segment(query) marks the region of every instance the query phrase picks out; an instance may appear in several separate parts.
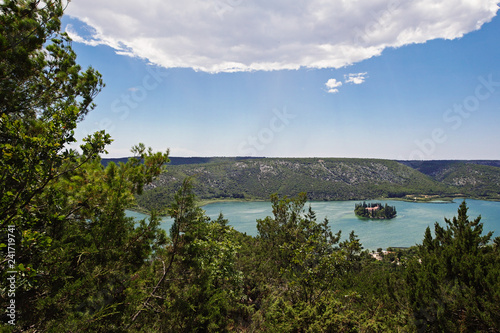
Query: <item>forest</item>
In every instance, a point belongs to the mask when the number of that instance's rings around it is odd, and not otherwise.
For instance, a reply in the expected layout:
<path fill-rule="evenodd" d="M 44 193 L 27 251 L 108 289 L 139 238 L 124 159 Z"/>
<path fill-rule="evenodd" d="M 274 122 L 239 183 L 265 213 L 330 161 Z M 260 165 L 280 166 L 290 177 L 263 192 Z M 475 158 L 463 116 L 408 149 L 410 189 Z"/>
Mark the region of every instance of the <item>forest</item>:
<path fill-rule="evenodd" d="M 480 217 L 470 218 L 464 201 L 455 216 L 426 230 L 420 245 L 407 249 L 398 249 L 376 260 L 365 250 L 353 231 L 331 231 L 329 219 L 318 221 L 315 212 L 306 206 L 308 195 L 301 191 L 290 197 L 271 193 L 272 215 L 257 220 L 258 236 L 252 237 L 235 231 L 222 214 L 216 219 L 210 219 L 198 205 L 193 177 L 185 177 L 167 206 L 150 210 L 149 218 L 139 221 L 126 217 L 125 210 L 134 206 L 146 187 L 168 170 L 169 152 L 155 152 L 140 143 L 132 147 L 132 158 L 103 165 L 100 156 L 113 139 L 104 131 L 95 132 L 80 142 L 80 151 L 67 147 L 75 142 L 75 128 L 95 106 L 93 101 L 104 85 L 101 75 L 95 68 L 81 69 L 67 33 L 61 32 L 61 18 L 65 10 L 61 1 L 5 0 L 0 5 L 0 252 L 0 332 L 500 332 L 500 238 L 484 232 Z M 175 219 L 169 234 L 160 228 L 159 210 Z"/>

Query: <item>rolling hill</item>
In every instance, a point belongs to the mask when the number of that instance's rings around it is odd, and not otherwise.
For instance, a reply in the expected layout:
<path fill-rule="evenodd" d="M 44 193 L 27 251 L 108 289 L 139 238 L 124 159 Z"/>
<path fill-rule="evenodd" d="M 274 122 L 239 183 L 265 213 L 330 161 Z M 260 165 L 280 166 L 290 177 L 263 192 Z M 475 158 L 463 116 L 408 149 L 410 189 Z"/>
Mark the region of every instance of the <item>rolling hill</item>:
<path fill-rule="evenodd" d="M 410 195 L 422 194 L 442 196 L 450 196 L 458 193 L 456 187 L 443 181 L 439 181 L 411 167 L 395 161 L 374 159 L 310 158 L 299 159 L 291 158 L 230 159 L 219 158 L 206 163 L 173 165 L 167 167 L 167 171 L 146 188 L 145 192 L 138 200 L 139 207 L 147 209 L 161 209 L 167 205 L 185 177 L 193 177 L 195 182 L 195 192 L 201 200 L 220 199 L 234 199 L 267 200 L 272 193 L 293 196 L 301 192 L 306 192 L 310 200 L 356 200 L 385 197 L 390 198 L 400 198 Z"/>
<path fill-rule="evenodd" d="M 143 195 L 137 197 L 138 209 L 148 210 L 153 209 L 163 210 L 167 206 L 186 177 L 193 177 L 195 186 L 195 192 L 200 200 L 268 200 L 271 193 L 293 196 L 301 192 L 306 192 L 310 200 L 359 200 L 377 198 L 432 198 L 462 196 L 484 199 L 500 200 L 500 161 L 399 161 L 376 159 L 334 158 L 275 158 L 203 157 L 181 158 L 171 157 L 171 162 L 167 167 L 167 171 L 159 176 L 152 184 L 146 186 Z M 104 165 L 110 162 L 124 162 L 127 158 L 102 160 Z"/>

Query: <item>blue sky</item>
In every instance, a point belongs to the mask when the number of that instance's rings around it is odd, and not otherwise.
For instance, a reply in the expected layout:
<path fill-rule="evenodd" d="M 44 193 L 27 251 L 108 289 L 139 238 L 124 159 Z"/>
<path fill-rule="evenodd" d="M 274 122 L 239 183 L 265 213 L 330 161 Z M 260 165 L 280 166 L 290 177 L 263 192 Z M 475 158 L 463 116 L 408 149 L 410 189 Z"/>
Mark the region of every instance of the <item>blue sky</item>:
<path fill-rule="evenodd" d="M 97 108 L 80 124 L 76 134 L 80 138 L 96 130 L 105 129 L 113 138 L 108 157 L 130 156 L 130 147 L 140 142 L 159 150 L 170 149 L 173 156 L 351 157 L 397 159 L 500 159 L 500 20 L 497 16 L 497 1 L 478 0 L 472 4 L 465 1 L 443 1 L 441 7 L 432 7 L 436 2 L 414 0 L 411 6 L 397 1 L 371 1 L 379 5 L 364 12 L 363 0 L 357 2 L 358 8 L 343 8 L 343 15 L 336 14 L 340 8 L 316 7 L 308 12 L 301 8 L 293 8 L 281 1 L 251 3 L 243 0 L 217 0 L 209 9 L 214 17 L 210 19 L 191 1 L 184 7 L 155 8 L 151 0 L 148 12 L 124 1 L 122 6 L 114 5 L 114 15 L 94 11 L 92 1 L 71 1 L 62 25 L 72 36 L 79 63 L 85 67 L 91 65 L 102 73 L 106 86 L 96 99 Z M 166 9 L 175 16 L 158 17 Z"/>

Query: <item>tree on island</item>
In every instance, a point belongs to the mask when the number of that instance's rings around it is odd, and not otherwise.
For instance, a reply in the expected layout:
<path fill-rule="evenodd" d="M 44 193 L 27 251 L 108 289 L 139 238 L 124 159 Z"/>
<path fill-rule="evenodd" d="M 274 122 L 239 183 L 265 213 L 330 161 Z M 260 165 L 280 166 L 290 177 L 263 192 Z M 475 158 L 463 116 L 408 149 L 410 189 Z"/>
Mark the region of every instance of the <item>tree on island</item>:
<path fill-rule="evenodd" d="M 368 203 L 364 202 L 356 205 L 354 211 L 357 216 L 365 218 L 380 219 L 390 219 L 396 217 L 397 213 L 395 206 L 387 206 L 387 202 L 383 207 L 381 203 Z"/>

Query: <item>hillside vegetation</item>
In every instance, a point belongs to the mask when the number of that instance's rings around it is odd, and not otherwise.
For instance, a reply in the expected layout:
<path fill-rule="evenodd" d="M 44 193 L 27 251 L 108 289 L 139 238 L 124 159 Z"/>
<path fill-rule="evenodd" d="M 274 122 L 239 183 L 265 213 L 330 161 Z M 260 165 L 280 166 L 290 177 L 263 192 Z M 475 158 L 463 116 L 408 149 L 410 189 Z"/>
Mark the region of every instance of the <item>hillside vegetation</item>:
<path fill-rule="evenodd" d="M 329 158 L 203 158 L 175 159 L 176 165 L 169 165 L 166 172 L 145 189 L 144 194 L 138 197 L 138 209 L 163 209 L 172 199 L 172 194 L 179 188 L 186 177 L 193 177 L 195 181 L 195 194 L 202 200 L 226 200 L 231 199 L 268 200 L 271 194 L 294 196 L 301 192 L 306 192 L 309 200 L 360 200 L 378 198 L 424 199 L 446 197 L 465 196 L 474 198 L 500 200 L 500 168 L 492 160 L 488 166 L 486 161 L 469 162 L 461 161 L 398 161 L 375 159 Z"/>
<path fill-rule="evenodd" d="M 294 196 L 301 192 L 306 192 L 309 200 L 355 200 L 385 197 L 390 198 L 402 198 L 408 195 L 423 194 L 443 196 L 457 194 L 457 188 L 436 180 L 410 167 L 395 161 L 375 159 L 315 158 L 298 159 L 294 158 L 261 158 L 263 159 L 229 160 L 220 159 L 210 163 L 167 166 L 168 171 L 157 178 L 138 199 L 139 206 L 148 209 L 154 208 L 160 209 L 172 200 L 171 193 L 175 192 L 186 177 L 193 177 L 195 181 L 195 193 L 201 200 L 222 199 L 235 199 L 268 200 L 271 194 Z"/>
<path fill-rule="evenodd" d="M 500 200 L 500 161 L 492 160 L 479 160 L 477 161 L 401 161 L 406 165 L 410 166 L 423 173 L 429 176 L 433 179 L 445 185 L 454 187 L 457 192 L 470 197 L 485 199 Z"/>
<path fill-rule="evenodd" d="M 448 185 L 455 186 L 463 191 L 467 193 L 473 193 L 478 196 L 483 197 L 498 197 L 500 186 L 500 168 L 494 166 L 470 164 L 471 163 L 455 163 L 440 170 L 435 174 L 434 179 Z"/>

